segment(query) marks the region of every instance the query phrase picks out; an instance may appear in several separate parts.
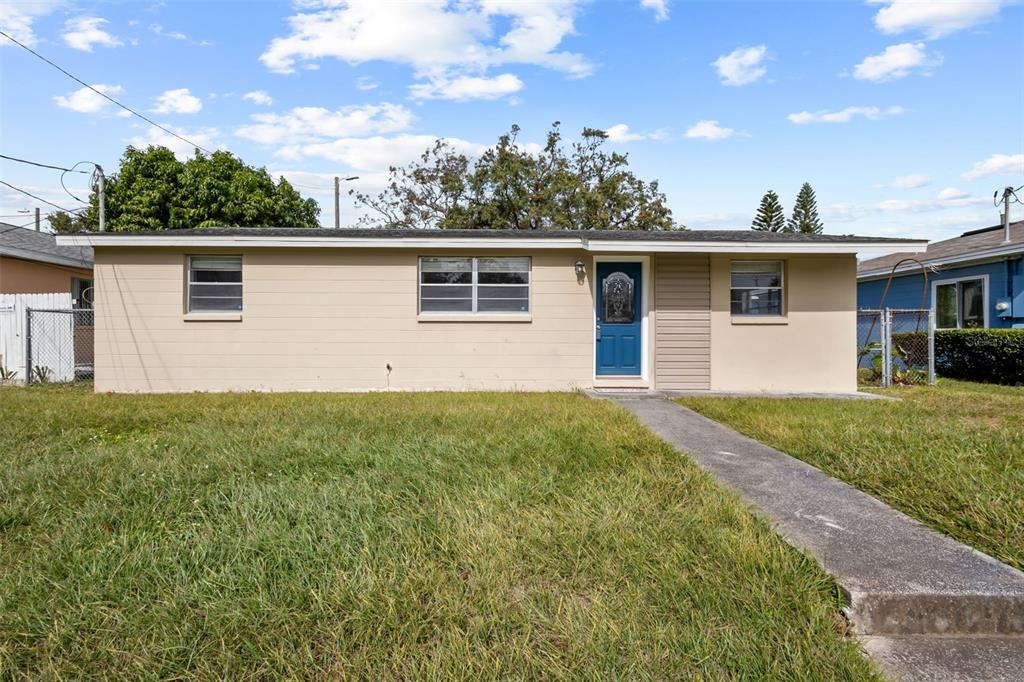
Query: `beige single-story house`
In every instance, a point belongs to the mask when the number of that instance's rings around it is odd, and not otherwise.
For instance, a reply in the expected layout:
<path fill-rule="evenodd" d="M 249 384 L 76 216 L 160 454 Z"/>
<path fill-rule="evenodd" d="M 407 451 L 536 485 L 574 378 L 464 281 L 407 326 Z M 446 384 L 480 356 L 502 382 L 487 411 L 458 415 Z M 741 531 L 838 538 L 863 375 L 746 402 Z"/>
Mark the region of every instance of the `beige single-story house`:
<path fill-rule="evenodd" d="M 95 249 L 95 389 L 102 392 L 467 390 L 563 390 L 606 387 L 696 391 L 856 392 L 856 254 L 923 250 L 927 242 L 884 238 L 735 231 L 620 232 L 616 231 L 388 230 L 268 228 L 212 228 L 134 233 L 91 233 L 58 237 L 58 243 Z"/>

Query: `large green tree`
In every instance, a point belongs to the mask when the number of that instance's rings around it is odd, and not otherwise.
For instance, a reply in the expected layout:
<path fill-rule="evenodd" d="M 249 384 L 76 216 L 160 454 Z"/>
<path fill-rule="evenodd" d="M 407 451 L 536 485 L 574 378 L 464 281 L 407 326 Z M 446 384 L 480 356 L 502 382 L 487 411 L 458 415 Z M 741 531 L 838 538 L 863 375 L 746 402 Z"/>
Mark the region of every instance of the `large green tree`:
<path fill-rule="evenodd" d="M 821 234 L 823 230 L 823 224 L 819 218 L 815 193 L 810 183 L 804 182 L 797 196 L 792 214 L 787 225 L 787 231 L 815 234 Z"/>
<path fill-rule="evenodd" d="M 756 215 L 752 223 L 752 229 L 763 231 L 779 232 L 786 231 L 786 221 L 782 206 L 778 196 L 774 191 L 768 190 L 762 198 Z"/>
<path fill-rule="evenodd" d="M 313 199 L 304 199 L 285 178 L 275 182 L 265 169 L 248 166 L 229 152 L 218 151 L 206 156 L 199 152 L 183 163 L 166 147 L 150 147 L 144 150 L 128 147 L 121 161 L 119 170 L 106 179 L 106 229 L 114 231 L 156 230 L 224 226 L 265 227 L 273 226 L 318 227 L 319 207 Z M 98 229 L 98 199 L 95 191 L 90 195 L 90 207 L 79 217 L 57 214 L 50 219 L 51 226 L 58 232 Z"/>
<path fill-rule="evenodd" d="M 627 155 L 602 149 L 607 136 L 602 130 L 584 129 L 580 139 L 566 150 L 557 121 L 547 135 L 544 147 L 535 153 L 516 141 L 520 129 L 517 125 L 474 160 L 440 139 L 415 162 L 403 168 L 391 167 L 388 184 L 377 196 L 351 191 L 359 204 L 369 209 L 361 222 L 372 226 L 398 228 L 516 229 L 520 230 L 575 229 L 659 230 L 677 229 L 657 182 L 640 180 L 628 169 Z"/>

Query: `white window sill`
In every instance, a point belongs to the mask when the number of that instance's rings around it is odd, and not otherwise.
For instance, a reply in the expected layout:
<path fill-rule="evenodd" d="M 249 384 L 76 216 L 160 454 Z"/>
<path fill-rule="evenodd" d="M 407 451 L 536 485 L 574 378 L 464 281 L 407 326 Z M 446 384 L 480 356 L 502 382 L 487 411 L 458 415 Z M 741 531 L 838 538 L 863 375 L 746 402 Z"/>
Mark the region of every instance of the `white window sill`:
<path fill-rule="evenodd" d="M 210 313 L 188 313 L 183 316 L 183 320 L 187 322 L 220 321 L 242 321 L 242 313 L 220 313 L 212 312 Z"/>
<path fill-rule="evenodd" d="M 733 315 L 730 322 L 734 325 L 788 325 L 789 322 L 787 316 L 776 316 L 738 315 Z"/>
<path fill-rule="evenodd" d="M 513 314 L 487 313 L 420 313 L 417 318 L 418 322 L 465 322 L 469 323 L 488 322 L 502 322 L 527 323 L 532 321 L 532 314 L 527 313 Z"/>

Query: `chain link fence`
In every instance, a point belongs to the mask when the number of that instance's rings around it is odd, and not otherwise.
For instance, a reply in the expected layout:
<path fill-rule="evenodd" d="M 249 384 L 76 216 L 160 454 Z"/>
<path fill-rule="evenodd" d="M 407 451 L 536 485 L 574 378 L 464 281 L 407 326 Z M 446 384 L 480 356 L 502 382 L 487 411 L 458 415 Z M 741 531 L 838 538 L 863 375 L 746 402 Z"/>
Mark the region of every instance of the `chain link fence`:
<path fill-rule="evenodd" d="M 38 383 L 88 381 L 93 380 L 94 342 L 94 311 L 90 309 L 66 309 L 54 310 L 28 309 L 26 329 L 26 383 Z"/>
<path fill-rule="evenodd" d="M 881 310 L 857 310 L 858 380 L 861 385 L 888 387 L 895 385 L 929 385 L 935 383 L 934 342 L 934 313 L 928 309 L 887 309 Z"/>

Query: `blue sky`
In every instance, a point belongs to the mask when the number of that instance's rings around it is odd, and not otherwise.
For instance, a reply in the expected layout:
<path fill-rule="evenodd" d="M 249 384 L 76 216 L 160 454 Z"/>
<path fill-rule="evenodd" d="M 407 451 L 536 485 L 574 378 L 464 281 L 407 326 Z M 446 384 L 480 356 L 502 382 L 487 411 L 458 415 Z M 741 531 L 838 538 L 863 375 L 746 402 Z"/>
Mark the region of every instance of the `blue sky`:
<path fill-rule="evenodd" d="M 997 187 L 1024 184 L 1024 5 L 1002 1 L 747 2 L 480 0 L 421 2 L 302 0 L 294 2 L 7 2 L 0 6 L 0 27 L 74 74 L 203 147 L 228 149 L 248 162 L 285 175 L 322 205 L 321 224 L 333 224 L 331 177 L 359 175 L 355 186 L 370 192 L 382 186 L 389 164 L 405 164 L 438 136 L 473 154 L 516 123 L 524 144 L 541 142 L 551 122 L 558 120 L 569 138 L 587 125 L 610 131 L 609 146 L 627 153 L 638 176 L 660 180 L 676 219 L 692 228 L 747 228 L 765 189 L 777 190 L 788 213 L 801 182 L 813 183 L 828 232 L 942 238 L 998 221 L 990 198 Z M 88 159 L 113 172 L 126 145 L 166 144 L 183 156 L 192 149 L 136 118 L 126 116 L 63 75 L 0 36 L 0 153 L 62 166 Z M 59 173 L 0 160 L 0 178 L 68 208 L 78 205 L 59 186 Z M 19 224 L 19 212 L 39 202 L 0 187 L 0 220 Z M 70 178 L 71 191 L 82 197 L 87 175 Z M 343 197 L 343 225 L 357 215 L 350 199 Z"/>

